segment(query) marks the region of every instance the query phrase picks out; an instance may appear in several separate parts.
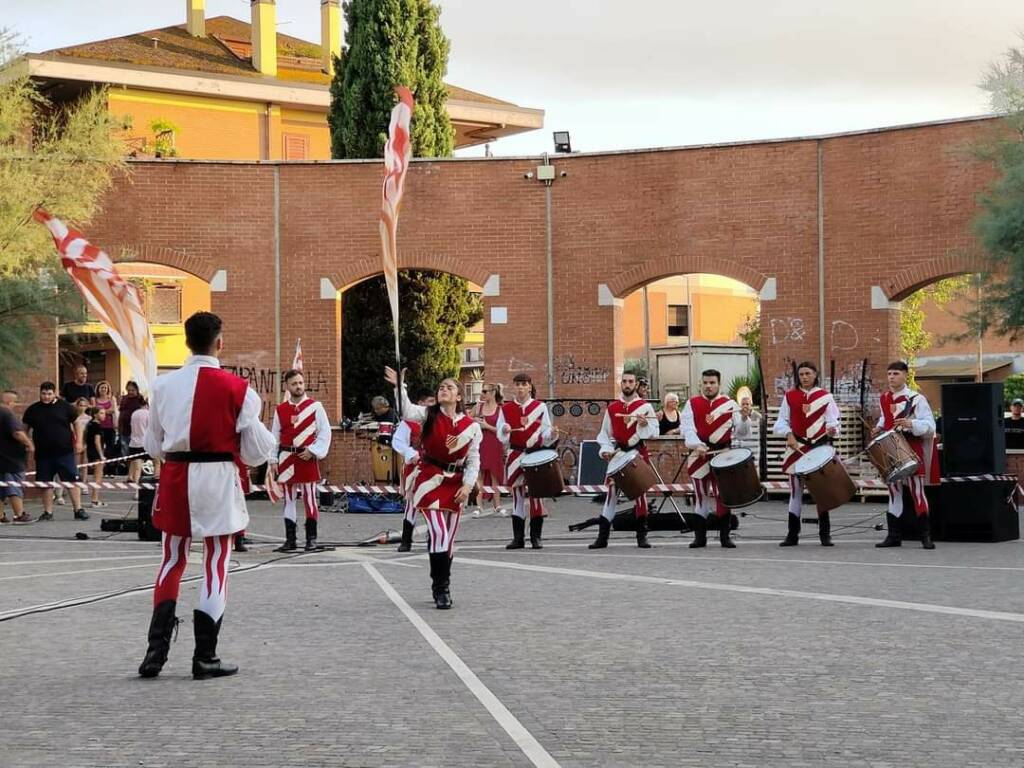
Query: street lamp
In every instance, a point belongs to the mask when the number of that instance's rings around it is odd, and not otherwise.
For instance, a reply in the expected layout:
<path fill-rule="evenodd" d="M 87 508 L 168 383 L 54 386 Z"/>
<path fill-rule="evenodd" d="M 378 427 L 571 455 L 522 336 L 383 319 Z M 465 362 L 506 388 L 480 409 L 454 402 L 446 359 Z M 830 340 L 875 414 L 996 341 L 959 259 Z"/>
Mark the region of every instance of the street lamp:
<path fill-rule="evenodd" d="M 570 140 L 570 136 L 568 131 L 553 131 L 554 149 L 555 153 L 570 153 L 572 152 Z"/>

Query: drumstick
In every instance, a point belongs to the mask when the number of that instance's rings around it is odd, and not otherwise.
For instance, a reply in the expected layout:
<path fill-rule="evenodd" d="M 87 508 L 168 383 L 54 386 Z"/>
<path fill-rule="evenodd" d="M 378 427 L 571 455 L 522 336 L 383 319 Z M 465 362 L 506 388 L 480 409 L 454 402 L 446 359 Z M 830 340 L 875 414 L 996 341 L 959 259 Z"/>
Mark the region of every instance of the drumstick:
<path fill-rule="evenodd" d="M 613 414 L 617 417 L 625 419 L 629 418 L 636 419 L 658 420 L 657 415 L 648 415 L 626 414 L 620 414 Z"/>

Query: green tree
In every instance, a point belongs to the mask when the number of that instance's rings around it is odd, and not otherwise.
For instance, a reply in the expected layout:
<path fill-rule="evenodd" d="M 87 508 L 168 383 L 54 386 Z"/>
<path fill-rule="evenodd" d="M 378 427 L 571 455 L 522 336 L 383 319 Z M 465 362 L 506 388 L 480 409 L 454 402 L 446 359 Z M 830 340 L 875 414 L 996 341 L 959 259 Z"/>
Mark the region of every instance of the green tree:
<path fill-rule="evenodd" d="M 399 288 L 402 299 L 401 348 L 410 390 L 423 386 L 434 387 L 445 377 L 458 378 L 460 363 L 459 347 L 469 329 L 483 318 L 483 306 L 479 296 L 469 291 L 467 281 L 449 274 L 415 270 L 399 272 Z M 369 279 L 348 289 L 343 295 L 342 391 L 344 414 L 350 417 L 366 411 L 373 396 L 383 394 L 394 400 L 382 379 L 383 365 L 394 365 L 393 335 L 385 285 L 382 277 Z"/>
<path fill-rule="evenodd" d="M 975 231 L 988 259 L 990 269 L 984 275 L 984 293 L 967 319 L 976 333 L 989 327 L 998 334 L 1018 338 L 1024 330 L 1024 48 L 1009 48 L 1002 58 L 990 66 L 980 87 L 988 93 L 992 110 L 1002 116 L 999 130 L 976 148 L 978 156 L 993 165 L 997 175 L 980 197 L 980 209 L 975 219 Z"/>
<path fill-rule="evenodd" d="M 393 106 L 396 102 L 393 88 L 405 84 L 413 91 L 416 103 L 411 125 L 414 156 L 437 157 L 450 156 L 454 148 L 454 131 L 446 109 L 447 89 L 444 82 L 450 45 L 439 24 L 440 8 L 428 0 L 349 0 L 343 5 L 348 31 L 348 43 L 341 57 L 335 59 L 335 72 L 331 86 L 331 104 L 328 115 L 334 158 L 369 158 L 382 156 Z"/>
<path fill-rule="evenodd" d="M 901 355 L 911 368 L 909 380 L 913 385 L 915 361 L 918 354 L 932 345 L 935 340 L 933 334 L 926 330 L 924 326 L 925 319 L 924 304 L 929 300 L 939 309 L 954 299 L 966 295 L 971 278 L 967 277 L 958 277 L 939 281 L 916 292 L 902 302 L 900 310 L 900 341 Z"/>
<path fill-rule="evenodd" d="M 113 173 L 124 167 L 125 148 L 118 136 L 120 125 L 108 112 L 106 93 L 102 90 L 90 91 L 72 102 L 50 103 L 19 68 L 17 39 L 11 32 L 0 29 L 0 344 L 4 360 L 0 377 L 9 380 L 18 369 L 35 365 L 35 334 L 48 324 L 45 315 L 69 322 L 82 316 L 82 308 L 54 252 L 53 239 L 45 228 L 32 221 L 33 210 L 40 205 L 69 223 L 85 225 L 97 211 L 99 198 L 111 187 Z"/>

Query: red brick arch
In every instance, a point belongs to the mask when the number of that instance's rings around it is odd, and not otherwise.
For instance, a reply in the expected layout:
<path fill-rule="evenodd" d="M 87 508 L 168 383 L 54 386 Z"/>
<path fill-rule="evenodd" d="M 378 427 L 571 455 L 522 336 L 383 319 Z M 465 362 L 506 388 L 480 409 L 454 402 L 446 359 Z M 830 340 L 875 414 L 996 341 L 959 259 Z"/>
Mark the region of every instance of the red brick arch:
<path fill-rule="evenodd" d="M 475 263 L 449 255 L 429 252 L 402 252 L 399 266 L 400 270 L 415 269 L 444 272 L 464 278 L 480 286 L 484 285 L 494 270 L 488 269 L 484 263 Z M 371 254 L 367 258 L 351 262 L 342 270 L 329 277 L 338 290 L 343 291 L 364 280 L 382 274 L 380 254 Z"/>
<path fill-rule="evenodd" d="M 898 272 L 882 284 L 882 289 L 891 301 L 899 301 L 905 299 L 920 289 L 945 278 L 982 271 L 986 268 L 985 260 L 980 253 L 963 250 L 951 253 L 941 258 L 913 265 Z"/>
<path fill-rule="evenodd" d="M 754 290 L 759 292 L 769 276 L 738 262 L 728 260 L 688 254 L 681 254 L 662 259 L 654 259 L 638 265 L 615 276 L 607 285 L 615 297 L 623 298 L 642 286 L 663 278 L 683 274 L 707 273 L 725 276 L 746 284 Z"/>
<path fill-rule="evenodd" d="M 137 243 L 123 242 L 107 249 L 114 262 L 148 263 L 166 266 L 178 269 L 208 282 L 212 280 L 216 270 L 207 259 L 192 254 L 186 249 L 181 249 Z"/>

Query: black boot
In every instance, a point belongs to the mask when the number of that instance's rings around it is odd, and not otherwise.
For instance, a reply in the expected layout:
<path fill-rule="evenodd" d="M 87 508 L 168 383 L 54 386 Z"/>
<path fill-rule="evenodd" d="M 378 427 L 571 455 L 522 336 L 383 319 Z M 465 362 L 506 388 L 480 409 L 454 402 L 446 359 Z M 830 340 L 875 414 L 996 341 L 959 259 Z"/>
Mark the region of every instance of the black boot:
<path fill-rule="evenodd" d="M 886 538 L 881 542 L 875 545 L 876 548 L 901 547 L 901 533 L 899 525 L 899 518 L 888 512 L 886 516 L 888 530 Z"/>
<path fill-rule="evenodd" d="M 798 514 L 788 513 L 788 533 L 784 540 L 778 546 L 785 547 L 796 546 L 799 542 L 799 535 L 801 528 L 801 521 Z"/>
<path fill-rule="evenodd" d="M 530 519 L 529 534 L 531 548 L 536 549 L 542 549 L 542 544 L 541 542 L 544 517 L 534 517 Z"/>
<path fill-rule="evenodd" d="M 930 525 L 930 516 L 926 513 L 919 516 L 918 521 L 920 527 L 922 548 L 929 550 L 936 549 L 932 539 Z"/>
<path fill-rule="evenodd" d="M 296 537 L 297 529 L 295 521 L 287 519 L 284 520 L 286 537 L 285 543 L 274 550 L 280 552 L 293 551 L 297 549 Z"/>
<path fill-rule="evenodd" d="M 172 600 L 166 600 L 154 607 L 148 634 L 148 647 L 145 657 L 138 670 L 140 676 L 147 678 L 157 677 L 166 662 L 173 633 L 177 627 L 178 621 L 175 615 L 176 601 Z"/>
<path fill-rule="evenodd" d="M 730 535 L 731 531 L 731 513 L 727 513 L 720 519 L 721 527 L 719 532 L 720 536 L 720 543 L 723 548 L 736 548 L 735 544 L 731 539 Z"/>
<path fill-rule="evenodd" d="M 505 546 L 507 550 L 521 549 L 525 547 L 525 519 L 514 515 L 511 517 L 513 533 L 513 540 Z"/>
<path fill-rule="evenodd" d="M 602 515 L 599 519 L 599 531 L 597 539 L 593 543 L 589 545 L 588 549 L 599 549 L 607 547 L 611 528 L 611 523 Z"/>
<path fill-rule="evenodd" d="M 413 535 L 415 527 L 413 523 L 407 520 L 403 520 L 403 527 L 401 541 L 397 551 L 400 552 L 411 552 Z"/>
<path fill-rule="evenodd" d="M 237 673 L 238 666 L 222 662 L 216 655 L 216 649 L 221 621 L 214 622 L 211 616 L 200 610 L 194 610 L 194 629 L 196 645 L 193 661 L 192 670 L 193 678 L 199 680 L 214 677 L 228 676 Z"/>
<path fill-rule="evenodd" d="M 818 510 L 819 530 L 819 537 L 821 546 L 830 547 L 834 545 L 831 539 L 831 530 L 830 515 L 829 511 Z"/>
<path fill-rule="evenodd" d="M 318 546 L 317 541 L 318 521 L 315 519 L 307 518 L 305 522 L 305 531 L 306 537 L 305 550 L 308 551 L 316 550 Z"/>
<path fill-rule="evenodd" d="M 689 548 L 699 548 L 706 547 L 707 543 L 707 519 L 699 514 L 695 514 L 692 518 L 692 527 L 694 535 L 694 540 L 690 543 Z"/>
<path fill-rule="evenodd" d="M 646 516 L 636 518 L 636 540 L 638 548 L 651 548 L 652 545 L 647 541 L 648 525 L 648 521 Z"/>
<path fill-rule="evenodd" d="M 245 545 L 244 536 L 241 532 L 235 535 L 234 542 L 234 552 L 246 552 L 249 550 Z"/>
<path fill-rule="evenodd" d="M 445 551 L 441 553 L 430 553 L 429 557 L 431 570 L 432 588 L 432 593 L 437 609 L 447 609 L 451 607 L 451 601 L 449 589 L 450 557 Z"/>

